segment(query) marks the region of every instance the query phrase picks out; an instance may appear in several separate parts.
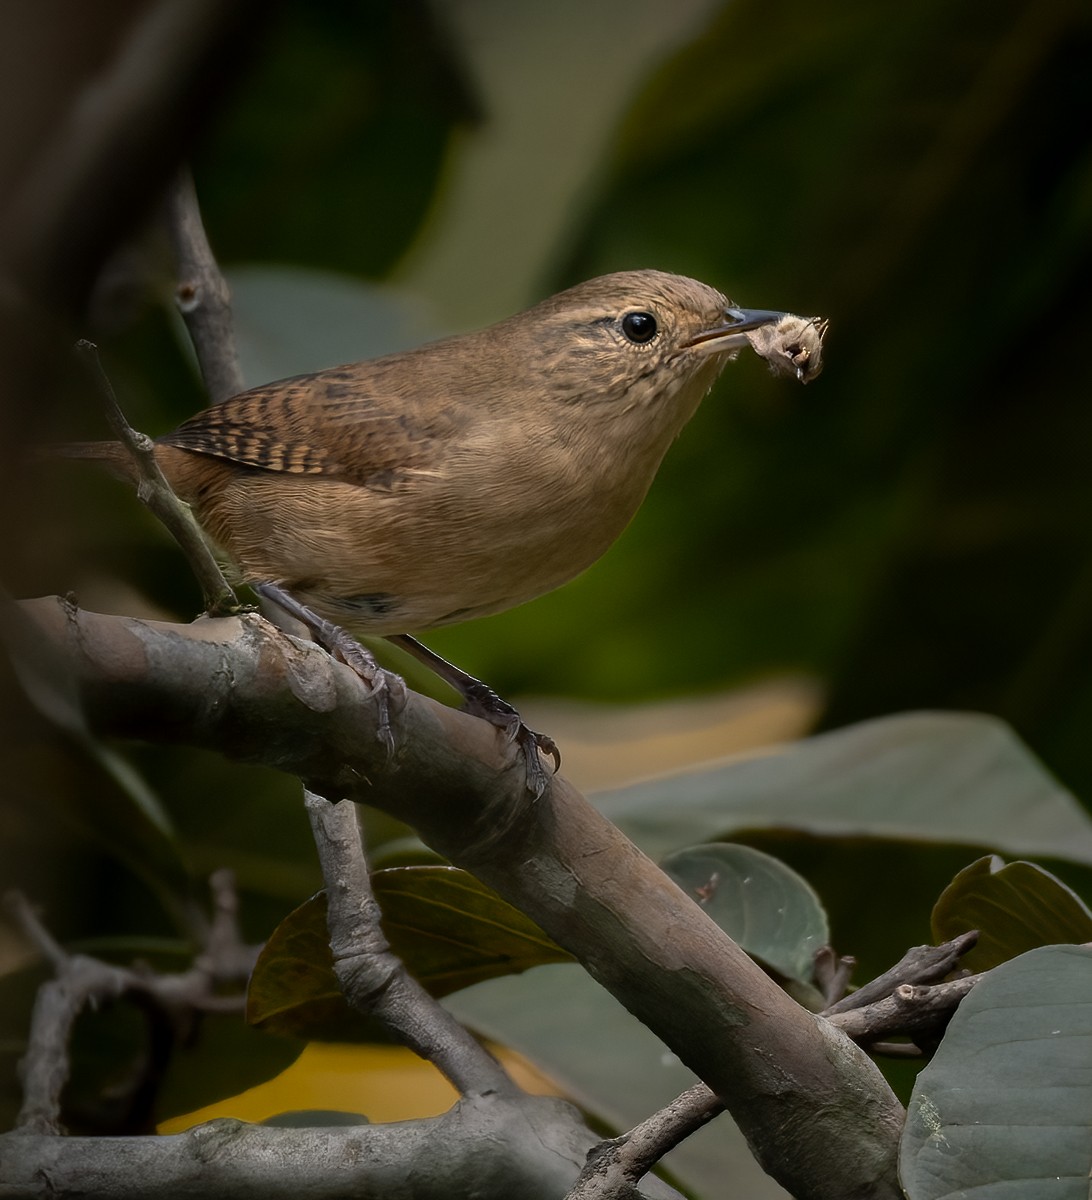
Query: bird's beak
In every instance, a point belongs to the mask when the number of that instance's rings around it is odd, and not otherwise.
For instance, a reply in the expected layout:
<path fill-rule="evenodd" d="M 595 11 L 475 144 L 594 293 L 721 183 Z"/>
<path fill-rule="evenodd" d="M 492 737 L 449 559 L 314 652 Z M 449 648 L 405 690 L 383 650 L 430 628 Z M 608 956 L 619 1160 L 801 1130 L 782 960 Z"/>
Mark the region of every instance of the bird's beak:
<path fill-rule="evenodd" d="M 749 331 L 765 325 L 775 324 L 788 314 L 780 311 L 745 309 L 733 307 L 725 310 L 723 323 L 697 333 L 683 345 L 687 348 L 704 345 L 710 350 L 727 350 L 741 347 L 747 344 L 745 334 Z"/>

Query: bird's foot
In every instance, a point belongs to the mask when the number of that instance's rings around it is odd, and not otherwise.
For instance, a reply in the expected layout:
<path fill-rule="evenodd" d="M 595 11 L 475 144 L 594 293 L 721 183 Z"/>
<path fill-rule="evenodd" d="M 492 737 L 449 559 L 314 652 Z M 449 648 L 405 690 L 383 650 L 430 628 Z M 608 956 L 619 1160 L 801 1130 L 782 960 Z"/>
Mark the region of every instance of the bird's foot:
<path fill-rule="evenodd" d="M 388 757 L 393 755 L 396 743 L 391 712 L 402 707 L 405 699 L 405 685 L 400 676 L 383 669 L 369 650 L 341 626 L 323 618 L 274 583 L 253 584 L 254 591 L 263 599 L 304 625 L 314 637 L 333 657 L 351 668 L 366 685 L 377 710 L 377 738 L 385 747 Z"/>
<path fill-rule="evenodd" d="M 552 759 L 555 773 L 560 768 L 561 756 L 555 741 L 547 735 L 530 729 L 522 720 L 517 710 L 484 683 L 438 655 L 413 637 L 406 635 L 392 635 L 388 639 L 406 650 L 462 695 L 464 710 L 489 722 L 504 733 L 507 742 L 519 746 L 524 762 L 527 789 L 536 800 L 545 793 L 549 778 L 539 753 Z"/>
<path fill-rule="evenodd" d="M 370 651 L 341 627 L 331 624 L 330 629 L 337 632 L 330 645 L 323 637 L 321 642 L 333 657 L 349 666 L 369 688 L 369 696 L 377 707 L 377 739 L 383 743 L 389 759 L 394 754 L 396 743 L 392 722 L 392 709 L 400 709 L 405 703 L 405 684 L 399 675 L 385 670 L 380 666 Z"/>
<path fill-rule="evenodd" d="M 549 735 L 530 729 L 523 721 L 516 709 L 481 681 L 475 679 L 464 691 L 464 710 L 489 722 L 502 731 L 509 743 L 518 746 L 524 758 L 528 791 L 538 800 L 545 791 L 548 781 L 540 753 L 552 759 L 554 774 L 561 766 L 561 754 L 555 741 Z"/>

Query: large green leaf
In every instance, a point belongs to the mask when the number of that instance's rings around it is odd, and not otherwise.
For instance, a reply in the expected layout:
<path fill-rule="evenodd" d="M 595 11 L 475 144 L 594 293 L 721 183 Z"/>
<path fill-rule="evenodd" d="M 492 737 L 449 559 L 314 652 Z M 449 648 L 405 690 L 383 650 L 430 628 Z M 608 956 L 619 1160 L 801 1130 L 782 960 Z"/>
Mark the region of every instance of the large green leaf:
<path fill-rule="evenodd" d="M 446 866 L 418 866 L 377 871 L 372 877 L 373 889 L 383 911 L 383 929 L 393 950 L 416 978 L 433 996 L 442 996 L 487 979 L 520 972 L 540 963 L 567 961 L 571 957 L 559 948 L 530 920 L 464 871 Z M 253 972 L 248 995 L 248 1022 L 268 1031 L 321 1040 L 385 1040 L 384 1031 L 347 1007 L 334 972 L 327 931 L 325 893 L 317 894 L 286 917 L 270 937 Z"/>
<path fill-rule="evenodd" d="M 972 1195 L 978 1200 L 1087 1200 L 1092 1156 L 1092 949 L 1055 945 L 1034 950 L 995 969 L 978 984 L 959 1007 L 932 1062 L 919 1074 L 899 1155 L 902 1180 L 910 1200 L 939 1200 Z"/>
<path fill-rule="evenodd" d="M 727 761 L 599 795 L 599 807 L 653 856 L 660 856 L 685 841 L 713 840 L 740 828 L 789 828 L 815 835 L 885 838 L 978 845 L 1092 865 L 1092 821 L 1070 794 L 1051 777 L 1003 723 L 984 714 L 914 713 L 874 720 L 810 738 L 761 757 Z"/>
<path fill-rule="evenodd" d="M 663 870 L 700 903 L 705 912 L 747 952 L 787 978 L 808 984 L 813 978 L 815 953 L 831 939 L 826 917 L 818 896 L 802 877 L 774 857 L 747 846 L 716 843 L 687 848 L 666 857 L 661 863 Z"/>
<path fill-rule="evenodd" d="M 974 928 L 981 934 L 975 947 L 961 959 L 961 965 L 975 972 L 989 969 L 1036 947 L 1053 944 L 1092 942 L 1092 913 L 1074 892 L 1048 872 L 1029 862 L 1016 862 L 1006 865 L 996 856 L 986 856 L 961 871 L 938 899 L 931 916 L 934 939 L 940 943 Z"/>

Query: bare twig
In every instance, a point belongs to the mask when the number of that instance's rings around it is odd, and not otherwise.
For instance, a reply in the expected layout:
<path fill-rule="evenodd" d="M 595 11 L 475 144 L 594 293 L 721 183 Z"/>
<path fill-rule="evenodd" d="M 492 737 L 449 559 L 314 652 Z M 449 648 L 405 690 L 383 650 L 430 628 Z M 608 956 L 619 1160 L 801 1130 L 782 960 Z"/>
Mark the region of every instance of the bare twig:
<path fill-rule="evenodd" d="M 175 255 L 177 275 L 176 305 L 186 324 L 210 400 L 217 403 L 244 390 L 244 382 L 236 354 L 229 289 L 212 252 L 202 221 L 196 191 L 189 171 L 182 171 L 170 192 L 167 205 L 168 227 Z"/>
<path fill-rule="evenodd" d="M 364 1015 L 377 1017 L 417 1054 L 434 1064 L 461 1093 L 522 1095 L 497 1061 L 414 979 L 390 949 L 380 926 L 381 912 L 371 887 L 355 805 L 345 800 L 336 804 L 305 790 L 306 805 L 323 870 L 328 899 L 328 923 L 335 972 L 348 1003 Z"/>
<path fill-rule="evenodd" d="M 202 590 L 208 615 L 225 615 L 239 610 L 239 604 L 190 509 L 174 493 L 156 461 L 153 442 L 147 436 L 132 429 L 123 414 L 108 376 L 103 368 L 95 344 L 82 338 L 75 346 L 100 391 L 107 419 L 117 438 L 129 453 L 136 467 L 138 497 L 160 520 L 174 537 L 186 556 Z"/>
<path fill-rule="evenodd" d="M 60 1132 L 61 1094 L 70 1073 L 69 1044 L 74 1023 L 83 1009 L 127 995 L 152 1003 L 170 1019 L 194 1012 L 241 1012 L 246 998 L 241 989 L 256 958 L 258 947 L 243 945 L 234 918 L 234 906 L 225 904 L 226 893 L 234 889 L 229 873 L 219 873 L 213 886 L 219 908 L 203 953 L 188 971 L 178 974 L 156 975 L 145 969 L 119 967 L 85 955 L 67 953 L 50 934 L 23 895 L 15 891 L 5 896 L 5 906 L 18 928 L 50 964 L 55 976 L 40 988 L 33 1010 L 27 1050 L 20 1068 L 25 1096 L 16 1125 L 23 1132 L 52 1134 Z M 234 994 L 221 994 L 218 989 L 228 983 L 240 987 Z"/>
<path fill-rule="evenodd" d="M 833 1005 L 845 995 L 853 972 L 858 962 L 853 956 L 837 956 L 831 946 L 824 946 L 815 954 L 814 967 L 815 981 L 821 992 L 827 1006 Z"/>
<path fill-rule="evenodd" d="M 978 931 L 969 931 L 939 946 L 921 946 L 910 948 L 897 964 L 859 989 L 830 1006 L 822 1014 L 828 1017 L 867 1005 L 890 996 L 897 987 L 903 984 L 920 984 L 936 982 L 942 979 L 957 967 L 959 959 L 977 944 Z"/>
<path fill-rule="evenodd" d="M 566 1200 L 627 1200 L 636 1195 L 636 1184 L 664 1155 L 724 1110 L 724 1104 L 703 1082 L 689 1088 L 667 1106 L 620 1137 L 602 1143 L 589 1153 L 587 1164 Z"/>
<path fill-rule="evenodd" d="M 858 1043 L 872 1043 L 882 1037 L 896 1034 L 933 1036 L 944 1027 L 961 1001 L 982 976 L 968 975 L 955 980 L 931 986 L 918 986 L 907 983 L 898 985 L 890 995 L 865 1006 L 835 1013 L 828 1017 L 831 1023 Z"/>
<path fill-rule="evenodd" d="M 937 983 L 956 969 L 960 958 L 977 943 L 978 931 L 970 931 L 938 946 L 912 947 L 895 966 L 827 1008 L 822 1015 L 850 1038 L 873 1053 L 893 1057 L 918 1057 L 938 1041 L 955 1008 L 980 977 L 967 975 L 946 983 Z M 880 1040 L 891 1035 L 906 1035 L 916 1044 L 891 1043 Z"/>

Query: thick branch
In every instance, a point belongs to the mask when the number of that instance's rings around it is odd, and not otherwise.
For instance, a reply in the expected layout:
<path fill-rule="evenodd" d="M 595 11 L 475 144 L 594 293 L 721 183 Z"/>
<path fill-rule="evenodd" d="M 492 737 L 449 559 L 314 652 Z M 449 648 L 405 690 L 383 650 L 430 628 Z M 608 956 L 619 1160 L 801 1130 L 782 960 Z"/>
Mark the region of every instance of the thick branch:
<path fill-rule="evenodd" d="M 421 1057 L 434 1064 L 461 1093 L 520 1094 L 505 1071 L 480 1043 L 409 974 L 403 964 L 391 951 L 380 926 L 381 912 L 371 887 L 355 806 L 347 801 L 333 804 L 308 792 L 307 807 L 323 871 L 328 900 L 328 919 L 335 972 L 347 1002 L 363 1015 L 376 1017 Z"/>
<path fill-rule="evenodd" d="M 345 1128 L 273 1128 L 220 1119 L 175 1136 L 127 1138 L 63 1138 L 16 1133 L 0 1136 L 0 1190 L 6 1196 L 32 1197 L 79 1196 L 87 1200 L 182 1200 L 230 1196 L 235 1200 L 351 1200 L 366 1195 L 399 1200 L 447 1200 L 462 1193 L 486 1200 L 556 1200 L 565 1195 L 596 1136 L 586 1129 L 574 1109 L 553 1097 L 465 1097 L 443 1116 L 426 1120 Z M 651 1179 L 641 1194 L 655 1200 L 679 1200 L 678 1193 Z"/>
<path fill-rule="evenodd" d="M 708 917 L 560 776 L 535 804 L 525 799 L 522 767 L 490 725 L 411 694 L 399 718 L 397 753 L 389 760 L 376 739 L 376 715 L 359 678 L 317 649 L 277 633 L 255 617 L 201 621 L 187 628 L 72 611 L 55 599 L 25 605 L 47 636 L 65 648 L 92 724 L 102 733 L 200 745 L 292 772 L 315 793 L 370 803 L 412 824 L 430 845 L 483 880 L 534 919 L 721 1096 L 764 1167 L 800 1200 L 900 1196 L 894 1165 L 903 1111 L 868 1057 L 823 1020 L 797 1006 Z"/>

